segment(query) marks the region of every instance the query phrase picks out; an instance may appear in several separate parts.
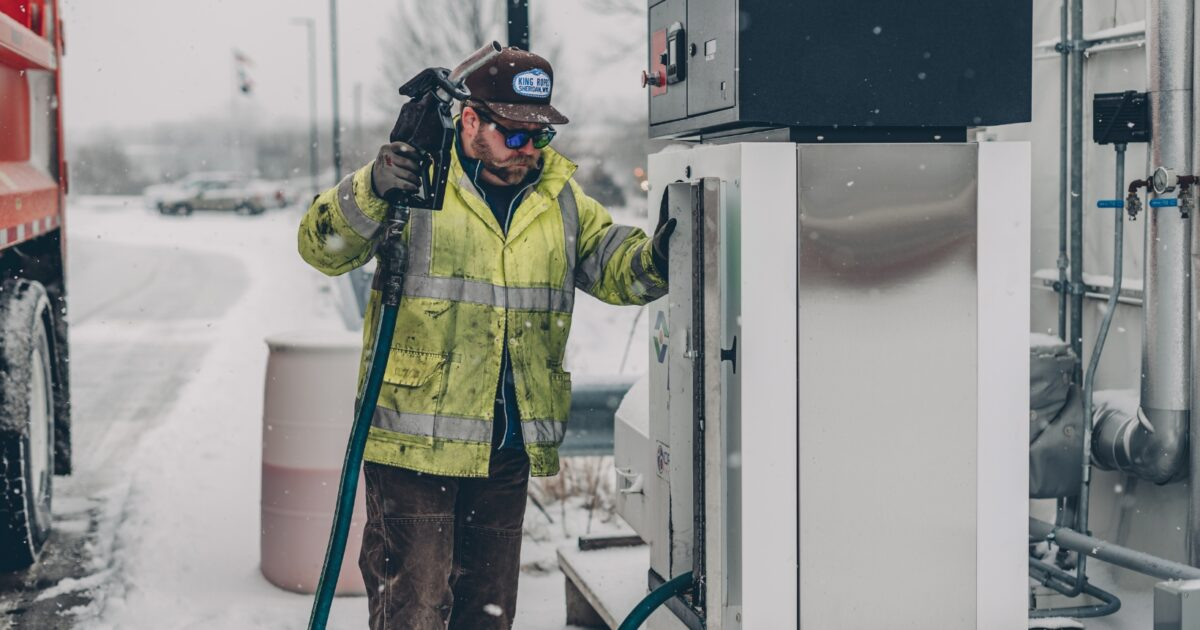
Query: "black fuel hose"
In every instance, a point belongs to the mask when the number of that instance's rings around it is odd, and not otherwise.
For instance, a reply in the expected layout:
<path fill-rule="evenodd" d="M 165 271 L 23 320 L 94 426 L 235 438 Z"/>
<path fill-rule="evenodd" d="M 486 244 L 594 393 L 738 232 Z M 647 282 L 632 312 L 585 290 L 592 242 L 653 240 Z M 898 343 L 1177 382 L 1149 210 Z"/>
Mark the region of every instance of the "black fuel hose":
<path fill-rule="evenodd" d="M 380 263 L 377 273 L 382 274 L 383 307 L 379 320 L 367 374 L 357 401 L 354 422 L 349 440 L 340 481 L 331 534 L 308 626 L 309 630 L 325 630 L 346 547 L 365 446 L 389 357 L 407 264 L 407 246 L 401 237 L 409 217 L 409 208 L 393 203 L 390 208 L 386 229 L 379 251 Z"/>
<path fill-rule="evenodd" d="M 678 594 L 687 590 L 693 584 L 693 572 L 689 571 L 666 582 L 647 595 L 644 599 L 640 601 L 621 624 L 617 630 L 637 630 L 658 607 Z"/>

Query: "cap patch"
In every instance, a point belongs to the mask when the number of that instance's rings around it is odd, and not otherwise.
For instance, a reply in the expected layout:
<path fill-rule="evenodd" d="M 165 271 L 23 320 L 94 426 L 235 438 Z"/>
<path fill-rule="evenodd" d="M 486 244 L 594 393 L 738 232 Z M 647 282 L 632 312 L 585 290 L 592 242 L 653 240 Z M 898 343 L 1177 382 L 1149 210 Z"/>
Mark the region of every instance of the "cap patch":
<path fill-rule="evenodd" d="M 536 68 L 516 74 L 513 80 L 513 88 L 516 93 L 522 96 L 533 98 L 549 98 L 551 91 L 551 77 L 544 71 Z"/>

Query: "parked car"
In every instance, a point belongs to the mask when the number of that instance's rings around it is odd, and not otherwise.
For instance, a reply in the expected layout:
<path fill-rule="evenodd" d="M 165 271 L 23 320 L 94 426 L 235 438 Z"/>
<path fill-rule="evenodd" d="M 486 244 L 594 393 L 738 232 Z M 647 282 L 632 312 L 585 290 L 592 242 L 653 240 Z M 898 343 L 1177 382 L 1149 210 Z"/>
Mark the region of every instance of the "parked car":
<path fill-rule="evenodd" d="M 274 207 L 283 208 L 295 202 L 297 198 L 292 192 L 287 182 L 274 181 L 257 179 L 251 181 L 249 185 L 251 189 L 261 194 L 269 207 Z"/>
<path fill-rule="evenodd" d="M 190 214 L 197 210 L 230 210 L 247 215 L 262 214 L 269 203 L 276 203 L 275 199 L 261 188 L 237 173 L 196 173 L 174 183 L 148 187 L 144 193 L 148 204 L 157 209 L 163 214 Z"/>
<path fill-rule="evenodd" d="M 161 210 L 169 204 L 186 195 L 186 191 L 191 189 L 206 181 L 232 181 L 239 178 L 238 174 L 231 172 L 201 172 L 190 174 L 177 180 L 166 183 L 152 185 L 145 188 L 143 192 L 143 197 L 148 208 Z"/>

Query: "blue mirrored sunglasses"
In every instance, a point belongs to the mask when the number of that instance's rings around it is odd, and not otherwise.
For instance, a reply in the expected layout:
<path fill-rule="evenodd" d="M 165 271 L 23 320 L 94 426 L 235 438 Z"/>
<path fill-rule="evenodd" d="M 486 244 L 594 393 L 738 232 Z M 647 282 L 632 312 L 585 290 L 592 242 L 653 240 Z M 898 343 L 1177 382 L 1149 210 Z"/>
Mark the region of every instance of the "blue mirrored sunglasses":
<path fill-rule="evenodd" d="M 483 120 L 489 123 L 504 136 L 505 146 L 513 151 L 522 148 L 527 142 L 532 141 L 534 149 L 542 149 L 549 145 L 557 133 L 553 127 L 546 127 L 535 130 L 510 130 L 500 125 L 490 116 L 476 109 L 476 114 Z"/>

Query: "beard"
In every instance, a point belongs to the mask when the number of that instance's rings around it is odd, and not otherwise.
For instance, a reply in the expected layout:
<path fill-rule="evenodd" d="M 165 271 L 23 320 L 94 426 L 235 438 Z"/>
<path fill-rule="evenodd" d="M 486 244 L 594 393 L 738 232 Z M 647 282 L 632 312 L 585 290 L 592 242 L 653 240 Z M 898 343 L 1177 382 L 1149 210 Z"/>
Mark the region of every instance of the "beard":
<path fill-rule="evenodd" d="M 471 146 L 485 170 L 509 186 L 519 185 L 537 165 L 541 156 L 531 156 L 517 155 L 508 160 L 501 160 L 497 159 L 491 148 L 483 139 L 480 134 L 475 137 Z"/>

